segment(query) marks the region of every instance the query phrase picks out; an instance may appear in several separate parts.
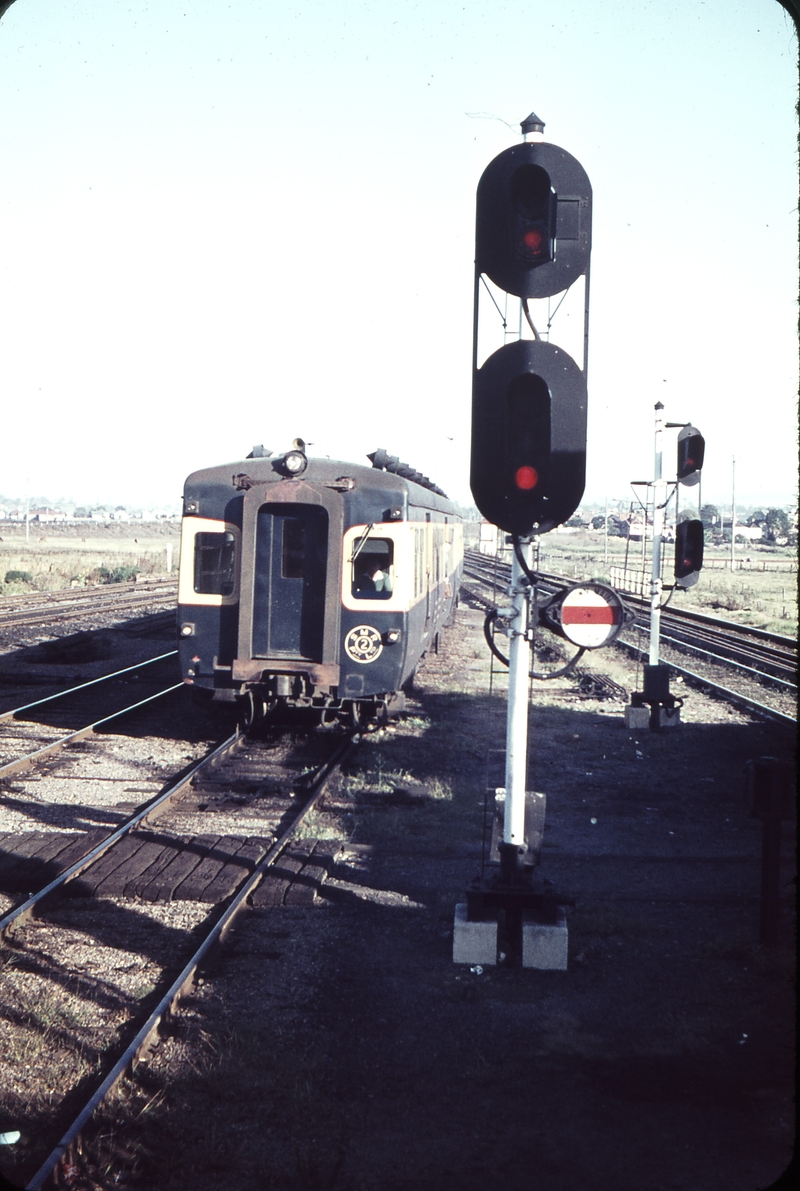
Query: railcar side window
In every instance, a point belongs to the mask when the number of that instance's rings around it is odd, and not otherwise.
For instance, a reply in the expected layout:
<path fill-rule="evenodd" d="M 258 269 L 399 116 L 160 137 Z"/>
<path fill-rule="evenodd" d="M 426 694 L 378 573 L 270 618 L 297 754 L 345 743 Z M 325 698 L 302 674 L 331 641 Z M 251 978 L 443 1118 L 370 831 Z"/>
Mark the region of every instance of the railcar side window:
<path fill-rule="evenodd" d="M 351 593 L 354 598 L 374 600 L 379 599 L 390 599 L 394 583 L 394 542 L 388 539 L 368 538 L 364 546 L 352 561 L 352 570 Z"/>
<path fill-rule="evenodd" d="M 195 593 L 228 596 L 234 593 L 235 586 L 234 564 L 235 560 L 235 538 L 231 532 L 198 532 L 195 537 L 194 576 L 194 589 Z"/>

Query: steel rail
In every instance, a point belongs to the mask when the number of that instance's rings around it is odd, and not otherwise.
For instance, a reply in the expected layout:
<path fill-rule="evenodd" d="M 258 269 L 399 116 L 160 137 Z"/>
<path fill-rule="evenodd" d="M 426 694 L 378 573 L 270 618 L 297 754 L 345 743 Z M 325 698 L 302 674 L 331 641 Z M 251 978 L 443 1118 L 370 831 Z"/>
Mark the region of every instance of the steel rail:
<path fill-rule="evenodd" d="M 676 649 L 689 650 L 693 653 L 702 655 L 726 666 L 732 666 L 749 674 L 787 688 L 791 691 L 797 691 L 797 682 L 788 680 L 777 675 L 769 674 L 745 663 L 708 650 L 662 632 L 661 637 L 662 642 Z"/>
<path fill-rule="evenodd" d="M 0 946 L 29 915 L 39 902 L 77 876 L 137 826 L 157 817 L 166 807 L 195 777 L 206 766 L 213 767 L 220 759 L 238 746 L 242 739 L 238 727 L 236 732 L 176 779 L 138 811 L 40 890 L 30 896 L 21 904 L 0 918 Z"/>
<path fill-rule="evenodd" d="M 716 655 L 720 664 L 741 668 L 766 681 L 786 685 L 791 689 L 796 689 L 796 683 L 782 676 L 796 672 L 796 647 L 790 638 L 689 610 L 671 610 L 663 612 L 670 632 L 684 633 L 688 639 L 680 642 L 664 633 L 664 639 L 676 645 L 700 654 L 708 652 L 690 639 L 692 635 L 708 644 L 710 639 L 718 648 L 727 647 L 741 657 L 756 660 L 763 669 L 732 657 Z M 492 564 L 476 565 L 471 558 L 465 566 L 465 572 L 483 583 L 487 583 L 487 570 L 493 570 Z M 548 574 L 543 576 L 543 586 L 548 590 L 551 583 L 555 585 L 572 582 L 568 578 Z M 782 649 L 782 655 L 775 650 L 760 652 L 756 640 L 766 640 Z M 636 626 L 649 632 L 649 625 L 639 613 L 635 613 Z M 690 620 L 697 621 L 708 630 L 704 636 L 702 627 L 696 630 L 688 624 Z M 639 598 L 623 593 L 629 603 L 644 604 Z M 783 675 L 769 673 L 766 668 L 771 666 L 783 671 Z M 499 560 L 498 566 L 508 570 L 508 565 Z M 491 578 L 502 578 L 495 572 Z M 755 641 L 748 641 L 747 637 L 756 637 Z"/>
<path fill-rule="evenodd" d="M 767 705 L 731 690 L 711 679 L 668 661 L 671 670 L 695 684 L 705 686 L 727 700 L 748 710 L 786 724 L 796 726 L 796 718 Z M 768 682 L 783 683 L 776 676 L 752 669 L 729 658 L 720 658 L 720 664 L 739 667 Z M 620 637 L 614 642 L 615 646 L 627 649 L 640 657 L 648 655 L 647 651 Z M 473 572 L 471 577 L 487 586 L 487 578 L 480 571 L 486 571 L 486 567 L 470 567 L 471 560 L 465 564 L 465 573 Z M 750 632 L 750 627 L 736 625 L 728 631 L 728 626 L 734 622 L 716 622 L 722 625 L 721 631 L 733 633 L 739 631 Z M 649 626 L 642 623 L 641 618 L 637 618 L 636 627 L 648 632 Z M 690 648 L 696 653 L 703 653 L 707 651 L 690 646 L 686 643 L 679 643 L 685 648 Z M 472 592 L 482 602 L 489 603 L 476 593 Z M 793 684 L 788 684 L 792 689 L 796 689 Z"/>
<path fill-rule="evenodd" d="M 792 653 L 797 654 L 797 642 L 793 637 L 752 626 L 745 625 L 693 609 L 687 608 L 678 609 L 673 607 L 665 610 L 665 615 L 686 621 L 695 621 L 725 632 L 729 631 L 746 633 L 758 639 L 768 641 Z M 566 583 L 581 582 L 578 579 L 547 572 L 538 572 L 546 585 L 562 586 Z M 465 565 L 470 564 L 478 570 L 491 569 L 495 563 L 478 563 L 478 559 L 485 560 L 488 556 L 475 554 L 468 552 L 465 556 Z M 622 592 L 627 603 L 640 605 L 645 609 L 649 608 L 649 603 L 634 593 Z M 502 560 L 497 559 L 497 566 L 506 570 L 510 577 L 510 565 Z"/>
<path fill-rule="evenodd" d="M 173 650 L 145 661 L 96 678 L 58 692 L 54 694 L 10 710 L 0 713 L 0 721 L 15 717 L 20 713 L 90 687 L 113 679 L 177 655 L 178 650 Z"/>
<path fill-rule="evenodd" d="M 704 686 L 723 697 L 728 701 L 782 723 L 796 727 L 798 719 L 767 705 L 759 702 L 715 682 L 711 679 L 669 661 L 666 663 L 672 671 L 696 685 Z M 643 657 L 648 656 L 648 651 L 620 638 L 613 642 L 615 646 L 622 647 Z"/>
<path fill-rule="evenodd" d="M 143 590 L 149 586 L 154 588 L 176 585 L 177 580 L 173 577 L 140 575 L 137 579 L 105 583 L 93 583 L 80 587 L 57 589 L 46 591 L 36 590 L 3 595 L 3 603 L 15 608 L 47 601 L 54 602 L 66 602 L 88 598 L 94 592 L 124 591 Z"/>
<path fill-rule="evenodd" d="M 45 607 L 52 609 L 66 608 L 77 605 L 88 605 L 97 600 L 121 599 L 136 596 L 143 598 L 155 595 L 166 595 L 177 589 L 177 581 L 173 579 L 154 582 L 150 585 L 139 583 L 133 585 L 103 584 L 71 591 L 51 592 L 32 592 L 16 600 L 12 597 L 4 597 L 1 608 L 0 619 L 4 610 L 17 615 L 29 609 L 37 611 Z"/>
<path fill-rule="evenodd" d="M 793 637 L 733 621 L 694 609 L 670 607 L 664 609 L 664 615 L 679 621 L 695 621 L 724 632 L 745 633 L 758 639 L 765 640 L 796 654 L 797 650 L 797 643 Z M 545 585 L 552 584 L 557 587 L 566 584 L 582 582 L 576 577 L 570 577 L 548 572 L 538 572 Z M 639 605 L 645 610 L 649 612 L 649 601 L 634 593 L 620 592 L 628 603 Z M 509 565 L 499 560 L 499 565 L 510 569 Z"/>
<path fill-rule="evenodd" d="M 57 607 L 50 606 L 39 611 L 25 614 L 21 613 L 4 614 L 0 610 L 0 630 L 9 627 L 18 627 L 40 623 L 45 620 L 55 622 L 76 618 L 89 614 L 96 614 L 134 608 L 149 604 L 174 600 L 178 587 L 169 592 L 130 594 L 121 598 L 113 598 L 102 600 L 88 601 L 78 608 L 65 606 Z"/>
<path fill-rule="evenodd" d="M 723 631 L 732 626 L 758 639 L 771 642 L 776 645 L 784 647 L 790 652 L 797 653 L 797 642 L 789 635 L 775 633 L 755 626 L 745 625 L 690 608 L 677 609 L 672 608 L 667 610 L 669 614 L 690 621 L 695 621 Z M 625 599 L 631 603 L 647 603 L 637 595 L 629 593 L 623 593 Z"/>
<path fill-rule="evenodd" d="M 360 738 L 360 734 L 354 734 L 343 743 L 320 769 L 309 797 L 291 823 L 275 841 L 270 849 L 247 879 L 153 1010 L 145 1022 L 35 1175 L 26 1185 L 26 1191 L 41 1191 L 47 1184 L 56 1188 L 55 1174 L 98 1107 L 135 1061 L 150 1050 L 163 1017 L 176 1008 L 181 996 L 192 987 L 198 968 L 213 947 L 222 942 L 248 898 L 281 854 L 294 833 L 322 795 L 331 776 L 340 766 Z"/>
<path fill-rule="evenodd" d="M 182 688 L 184 684 L 180 682 L 169 687 L 80 729 L 73 732 L 13 761 L 0 765 L 0 779 L 39 761 L 46 756 L 58 751 L 66 745 L 80 740 L 88 736 L 98 728 L 155 700 Z"/>

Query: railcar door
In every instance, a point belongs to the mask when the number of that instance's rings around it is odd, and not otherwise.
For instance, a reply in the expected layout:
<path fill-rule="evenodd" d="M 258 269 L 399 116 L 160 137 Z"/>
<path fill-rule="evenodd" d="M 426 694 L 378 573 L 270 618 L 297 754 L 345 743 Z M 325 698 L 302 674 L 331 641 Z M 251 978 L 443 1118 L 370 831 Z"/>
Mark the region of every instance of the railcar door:
<path fill-rule="evenodd" d="M 323 507 L 299 504 L 264 504 L 257 514 L 252 633 L 252 653 L 254 657 L 275 657 L 300 658 L 318 661 L 322 659 L 328 529 L 328 515 Z"/>

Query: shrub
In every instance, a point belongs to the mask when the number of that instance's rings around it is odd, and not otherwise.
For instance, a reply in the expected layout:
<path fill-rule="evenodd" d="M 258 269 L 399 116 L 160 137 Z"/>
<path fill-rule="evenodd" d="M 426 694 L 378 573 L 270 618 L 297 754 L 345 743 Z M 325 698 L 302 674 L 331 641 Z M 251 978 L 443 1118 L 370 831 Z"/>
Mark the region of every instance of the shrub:
<path fill-rule="evenodd" d="M 32 583 L 33 579 L 32 573 L 26 571 L 13 569 L 6 572 L 5 577 L 5 583 L 19 582 L 28 584 Z"/>
<path fill-rule="evenodd" d="M 102 582 L 107 583 L 123 582 L 135 578 L 138 573 L 137 566 L 121 565 L 110 570 L 104 566 L 98 567 L 98 573 Z"/>

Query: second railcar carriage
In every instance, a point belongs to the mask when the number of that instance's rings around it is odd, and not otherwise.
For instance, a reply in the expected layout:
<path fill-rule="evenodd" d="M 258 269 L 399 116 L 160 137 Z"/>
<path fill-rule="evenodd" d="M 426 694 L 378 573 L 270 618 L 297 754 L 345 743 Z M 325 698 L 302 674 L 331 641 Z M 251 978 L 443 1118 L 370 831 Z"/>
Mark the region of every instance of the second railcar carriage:
<path fill-rule="evenodd" d="M 400 691 L 453 612 L 457 599 L 463 560 L 462 524 L 456 508 L 435 485 L 381 450 L 370 456 L 372 467 L 307 457 L 300 439 L 292 450 L 278 456 L 256 447 L 245 461 L 194 472 L 185 483 L 179 587 L 179 649 L 184 680 L 219 701 L 240 701 L 250 722 L 277 705 L 317 708 L 322 719 L 345 718 L 359 723 L 400 705 Z"/>

